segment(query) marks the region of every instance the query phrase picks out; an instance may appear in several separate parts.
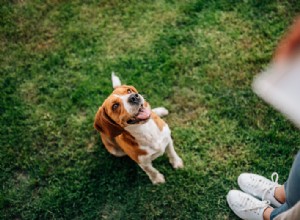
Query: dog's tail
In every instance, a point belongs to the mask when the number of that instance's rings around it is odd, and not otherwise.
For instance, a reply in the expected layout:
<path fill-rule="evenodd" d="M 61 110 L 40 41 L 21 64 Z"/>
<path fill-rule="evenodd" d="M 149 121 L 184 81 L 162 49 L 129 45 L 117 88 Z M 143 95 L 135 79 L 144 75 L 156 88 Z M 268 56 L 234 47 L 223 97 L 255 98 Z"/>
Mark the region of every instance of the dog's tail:
<path fill-rule="evenodd" d="M 111 76 L 112 78 L 112 85 L 114 89 L 120 86 L 121 86 L 121 82 L 118 76 L 117 77 L 113 71 Z"/>

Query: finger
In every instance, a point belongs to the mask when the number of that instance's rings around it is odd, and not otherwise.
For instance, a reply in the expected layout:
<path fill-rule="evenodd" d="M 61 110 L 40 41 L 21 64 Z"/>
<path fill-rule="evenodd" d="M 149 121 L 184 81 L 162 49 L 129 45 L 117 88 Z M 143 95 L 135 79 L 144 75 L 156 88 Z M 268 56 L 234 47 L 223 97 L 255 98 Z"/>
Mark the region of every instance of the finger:
<path fill-rule="evenodd" d="M 300 45 L 300 17 L 298 17 L 288 32 L 283 38 L 280 42 L 275 53 L 274 60 L 276 61 L 280 61 L 285 60 L 291 57 L 296 52 Z"/>

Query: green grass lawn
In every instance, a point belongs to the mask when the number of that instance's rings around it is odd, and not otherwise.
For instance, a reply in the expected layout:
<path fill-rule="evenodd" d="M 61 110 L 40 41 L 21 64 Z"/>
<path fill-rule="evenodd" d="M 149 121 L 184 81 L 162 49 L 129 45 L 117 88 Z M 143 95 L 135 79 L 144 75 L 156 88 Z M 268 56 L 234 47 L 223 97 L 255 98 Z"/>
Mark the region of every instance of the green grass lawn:
<path fill-rule="evenodd" d="M 128 0 L 76 1 L 3 0 L 1 4 L 0 46 L 1 50 L 0 108 L 1 140 L 0 157 L 1 165 L 0 216 L 4 219 L 237 219 L 226 204 L 226 195 L 229 190 L 237 187 L 236 179 L 241 172 L 254 172 L 269 177 L 276 170 L 279 174 L 281 184 L 287 178 L 294 156 L 299 149 L 300 141 L 299 131 L 293 125 L 254 94 L 251 88 L 253 77 L 268 65 L 278 42 L 300 9 L 300 2 L 296 0 L 284 1 L 250 0 L 182 0 L 132 1 Z M 124 83 L 131 84 L 147 97 L 152 106 L 165 106 L 171 112 L 165 119 L 171 128 L 176 150 L 185 162 L 185 169 L 173 171 L 165 155 L 153 163 L 166 177 L 166 185 L 153 186 L 147 176 L 129 157 L 115 158 L 107 152 L 101 142 L 99 135 L 93 128 L 94 115 L 104 99 L 112 92 L 110 75 L 112 71 L 116 72 Z"/>

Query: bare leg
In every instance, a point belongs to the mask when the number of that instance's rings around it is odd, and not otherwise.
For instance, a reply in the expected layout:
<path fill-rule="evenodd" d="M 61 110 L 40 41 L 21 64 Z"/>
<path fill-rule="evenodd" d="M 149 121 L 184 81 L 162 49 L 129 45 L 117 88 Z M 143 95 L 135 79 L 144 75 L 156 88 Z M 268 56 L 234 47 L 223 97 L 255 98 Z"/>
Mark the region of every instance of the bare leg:
<path fill-rule="evenodd" d="M 274 209 L 271 214 L 271 218 L 273 219 L 277 216 L 286 211 L 292 207 L 298 202 L 300 201 L 300 193 L 299 189 L 300 175 L 299 171 L 300 165 L 300 151 L 299 151 L 296 156 L 289 174 L 288 180 L 286 182 L 284 186 L 284 189 L 280 187 L 278 187 L 275 191 L 275 198 L 279 200 L 279 202 L 281 198 L 283 202 L 285 199 L 285 202 L 278 208 Z"/>
<path fill-rule="evenodd" d="M 173 168 L 177 169 L 178 168 L 182 168 L 184 167 L 182 159 L 178 156 L 174 148 L 172 139 L 170 137 L 170 140 L 169 144 L 166 149 L 166 152 L 169 158 L 170 163 L 172 164 Z"/>
<path fill-rule="evenodd" d="M 271 213 L 274 209 L 271 207 L 269 207 L 265 209 L 263 215 L 263 219 L 266 220 L 270 220 L 270 217 Z"/>
<path fill-rule="evenodd" d="M 278 201 L 283 204 L 285 203 L 286 199 L 285 191 L 284 186 L 285 185 L 280 186 L 275 188 L 274 196 L 276 199 Z M 269 207 L 265 209 L 263 215 L 263 219 L 266 220 L 270 220 L 271 214 L 272 213 L 274 209 L 271 207 Z"/>
<path fill-rule="evenodd" d="M 274 196 L 277 200 L 278 201 L 283 204 L 284 202 L 285 204 L 286 198 L 285 192 L 284 185 L 281 186 L 276 188 L 275 189 Z"/>

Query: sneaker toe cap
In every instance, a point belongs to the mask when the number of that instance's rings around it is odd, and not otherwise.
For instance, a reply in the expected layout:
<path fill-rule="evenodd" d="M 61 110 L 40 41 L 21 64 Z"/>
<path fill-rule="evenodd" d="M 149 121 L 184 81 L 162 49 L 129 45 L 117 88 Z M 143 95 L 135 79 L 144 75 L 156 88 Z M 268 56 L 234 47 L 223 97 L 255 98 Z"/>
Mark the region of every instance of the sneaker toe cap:
<path fill-rule="evenodd" d="M 238 190 L 230 190 L 227 195 L 226 198 L 229 205 L 233 204 L 239 196 L 241 192 Z"/>
<path fill-rule="evenodd" d="M 251 174 L 247 173 L 243 173 L 239 175 L 238 180 L 238 184 L 240 188 L 244 191 L 249 191 L 246 189 L 248 189 L 247 185 L 248 185 L 250 181 L 249 180 Z"/>

